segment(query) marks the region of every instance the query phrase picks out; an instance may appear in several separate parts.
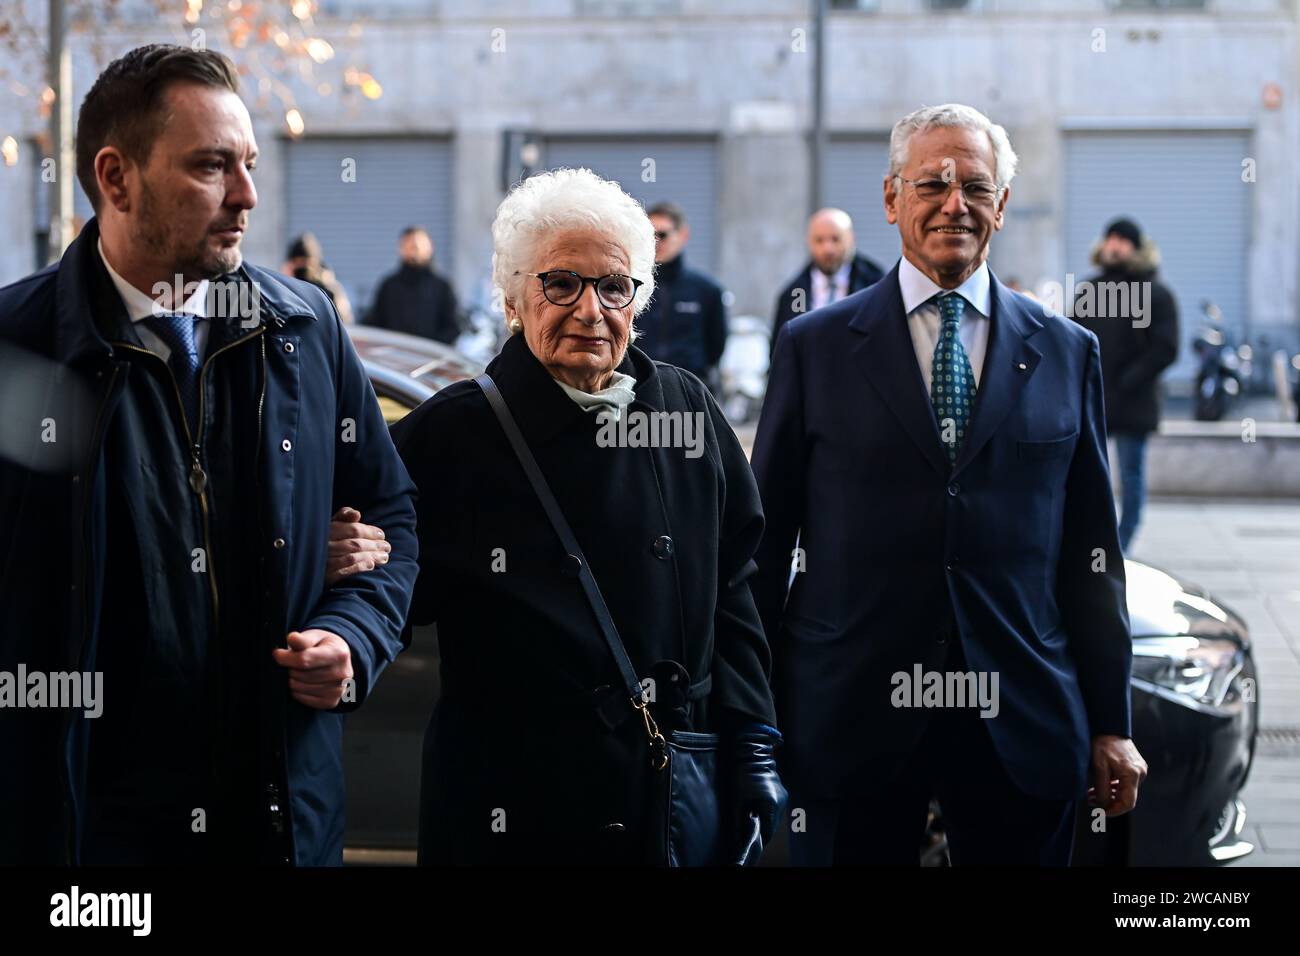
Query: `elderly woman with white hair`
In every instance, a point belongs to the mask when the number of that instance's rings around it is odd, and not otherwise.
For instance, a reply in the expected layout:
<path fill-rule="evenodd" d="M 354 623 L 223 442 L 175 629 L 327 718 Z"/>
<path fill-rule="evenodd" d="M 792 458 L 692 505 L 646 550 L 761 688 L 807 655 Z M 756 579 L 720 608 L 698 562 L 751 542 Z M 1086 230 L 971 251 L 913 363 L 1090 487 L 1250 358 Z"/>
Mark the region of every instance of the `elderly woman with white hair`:
<path fill-rule="evenodd" d="M 775 770 L 777 734 L 769 680 L 770 654 L 747 583 L 764 523 L 755 483 L 741 446 L 706 388 L 691 374 L 651 360 L 634 346 L 634 319 L 653 294 L 654 231 L 642 207 L 618 186 L 584 170 L 559 170 L 526 179 L 502 202 L 493 225 L 495 282 L 502 291 L 510 337 L 481 380 L 450 385 L 394 427 L 394 440 L 419 490 L 420 575 L 413 597 L 411 623 L 438 625 L 442 670 L 441 699 L 426 735 L 419 858 L 423 864 L 665 864 L 754 863 L 773 831 L 785 794 Z M 694 794 L 694 810 L 675 805 L 683 793 Z"/>

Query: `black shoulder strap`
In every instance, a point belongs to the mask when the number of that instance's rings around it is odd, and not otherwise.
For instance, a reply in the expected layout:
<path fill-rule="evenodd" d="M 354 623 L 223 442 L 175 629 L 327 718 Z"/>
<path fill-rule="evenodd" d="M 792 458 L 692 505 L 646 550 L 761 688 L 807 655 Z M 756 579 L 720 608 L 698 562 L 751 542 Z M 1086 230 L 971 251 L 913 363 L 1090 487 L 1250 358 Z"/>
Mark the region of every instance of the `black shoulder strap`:
<path fill-rule="evenodd" d="M 570 557 L 578 562 L 578 576 L 610 651 L 614 658 L 630 696 L 635 701 L 643 700 L 643 689 L 582 551 L 498 388 L 492 378 L 485 373 L 475 379 L 476 384 L 482 389 L 563 546 Z"/>

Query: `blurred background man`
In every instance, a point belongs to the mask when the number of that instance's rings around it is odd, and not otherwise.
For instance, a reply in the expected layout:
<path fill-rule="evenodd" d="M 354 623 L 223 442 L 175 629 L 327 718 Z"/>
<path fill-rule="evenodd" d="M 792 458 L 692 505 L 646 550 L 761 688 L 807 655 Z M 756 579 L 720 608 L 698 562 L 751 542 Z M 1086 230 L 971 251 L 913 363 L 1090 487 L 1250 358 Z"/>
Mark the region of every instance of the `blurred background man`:
<path fill-rule="evenodd" d="M 686 267 L 683 252 L 691 233 L 683 209 L 674 203 L 660 201 L 647 210 L 656 235 L 656 288 L 650 303 L 637 322 L 640 335 L 635 343 L 651 357 L 691 371 L 717 393 L 718 385 L 717 365 L 725 349 L 727 334 L 727 319 L 722 287 L 703 273 Z"/>
<path fill-rule="evenodd" d="M 827 305 L 873 284 L 883 276 L 882 270 L 876 263 L 856 250 L 852 221 L 849 215 L 841 209 L 825 208 L 814 213 L 809 219 L 806 237 L 810 260 L 796 277 L 778 296 L 771 337 L 772 351 L 782 326 L 796 315 Z"/>
<path fill-rule="evenodd" d="M 409 226 L 400 234 L 398 248 L 401 264 L 398 270 L 386 277 L 381 284 L 364 324 L 428 338 L 448 344 L 454 343 L 461 331 L 458 302 L 450 282 L 435 271 L 433 265 L 435 246 L 427 230 L 419 226 Z"/>
<path fill-rule="evenodd" d="M 1179 327 L 1176 301 L 1168 287 L 1155 278 L 1160 255 L 1154 243 L 1132 219 L 1118 218 L 1109 224 L 1102 239 L 1093 248 L 1091 259 L 1102 270 L 1080 285 L 1074 304 L 1074 320 L 1095 333 L 1100 343 L 1107 430 L 1116 447 L 1121 494 L 1120 545 L 1126 554 L 1139 524 L 1145 496 L 1145 456 L 1148 436 L 1158 429 L 1161 410 L 1160 375 L 1178 359 Z"/>

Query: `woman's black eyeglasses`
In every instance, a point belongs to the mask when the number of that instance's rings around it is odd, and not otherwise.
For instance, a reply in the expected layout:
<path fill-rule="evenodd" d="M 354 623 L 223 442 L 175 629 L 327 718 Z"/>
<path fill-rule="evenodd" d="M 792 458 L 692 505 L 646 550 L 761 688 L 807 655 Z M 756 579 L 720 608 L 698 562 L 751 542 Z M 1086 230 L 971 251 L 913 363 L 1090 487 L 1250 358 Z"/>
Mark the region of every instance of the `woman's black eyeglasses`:
<path fill-rule="evenodd" d="M 579 299 L 588 283 L 594 284 L 599 302 L 607 308 L 622 309 L 631 303 L 643 281 L 623 274 L 613 274 L 597 277 L 587 277 L 568 270 L 552 270 L 543 272 L 525 274 L 541 280 L 543 292 L 549 303 L 562 306 L 572 304 Z"/>

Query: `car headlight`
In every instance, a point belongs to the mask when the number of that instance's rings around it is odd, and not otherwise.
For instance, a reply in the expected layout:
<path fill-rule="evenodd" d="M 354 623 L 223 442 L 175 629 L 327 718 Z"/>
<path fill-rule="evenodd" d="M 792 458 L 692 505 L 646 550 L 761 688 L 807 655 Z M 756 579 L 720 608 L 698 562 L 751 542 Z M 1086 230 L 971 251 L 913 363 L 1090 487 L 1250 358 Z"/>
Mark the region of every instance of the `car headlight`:
<path fill-rule="evenodd" d="M 1133 641 L 1132 675 L 1134 684 L 1160 696 L 1190 708 L 1224 714 L 1236 713 L 1243 697 L 1243 689 L 1238 678 L 1244 665 L 1244 656 L 1239 646 L 1229 640 L 1188 636 L 1139 638 Z"/>

